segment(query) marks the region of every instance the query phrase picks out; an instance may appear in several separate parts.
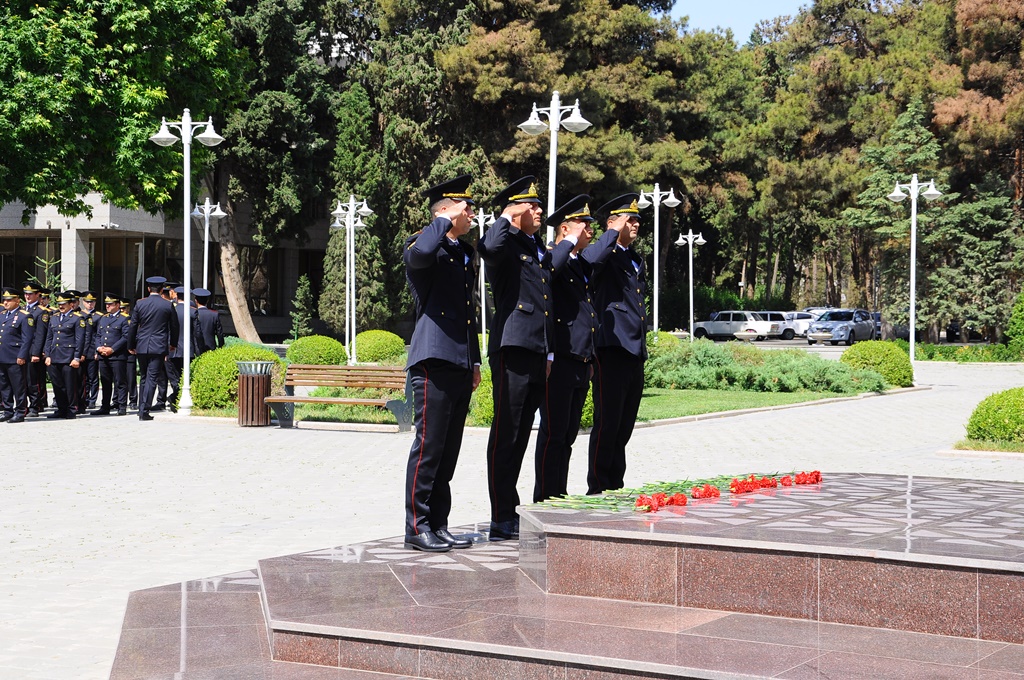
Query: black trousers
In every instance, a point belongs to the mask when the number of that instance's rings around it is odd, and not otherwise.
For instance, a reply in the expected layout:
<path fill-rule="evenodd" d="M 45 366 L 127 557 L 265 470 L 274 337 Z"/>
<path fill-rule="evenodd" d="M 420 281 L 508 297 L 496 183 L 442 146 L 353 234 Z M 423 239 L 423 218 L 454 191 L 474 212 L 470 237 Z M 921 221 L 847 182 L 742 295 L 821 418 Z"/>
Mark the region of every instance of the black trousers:
<path fill-rule="evenodd" d="M 24 416 L 27 412 L 26 384 L 25 373 L 26 365 L 20 365 L 16 363 L 0 363 L 0 402 L 2 402 L 4 414 L 10 417 L 18 414 Z"/>
<path fill-rule="evenodd" d="M 142 376 L 142 381 L 140 388 L 138 413 L 140 417 L 148 415 L 153 403 L 153 399 L 156 392 L 160 375 L 164 373 L 165 355 L 161 354 L 136 354 L 139 364 L 139 372 Z"/>
<path fill-rule="evenodd" d="M 112 405 L 118 411 L 126 410 L 128 397 L 127 368 L 125 358 L 114 359 L 102 357 L 94 363 L 98 363 L 98 370 L 102 391 L 102 399 L 101 406 L 103 410 L 110 410 Z"/>
<path fill-rule="evenodd" d="M 128 394 L 129 405 L 133 408 L 137 407 L 139 393 L 138 386 L 138 365 L 136 355 L 129 355 L 126 364 L 126 375 Z"/>
<path fill-rule="evenodd" d="M 473 371 L 442 360 L 424 360 L 408 369 L 413 392 L 415 437 L 409 455 L 405 493 L 406 519 L 405 534 L 410 536 L 429 531 L 447 528 L 448 518 L 452 502 L 450 483 L 453 476 L 461 447 L 466 418 L 473 389 Z"/>
<path fill-rule="evenodd" d="M 170 362 L 167 357 L 162 363 L 156 379 L 156 387 L 155 406 L 160 407 L 165 407 L 167 402 L 167 398 L 169 382 L 168 366 Z"/>
<path fill-rule="evenodd" d="M 46 382 L 47 368 L 44 362 L 44 358 L 37 362 L 29 362 L 27 365 L 26 377 L 27 385 L 28 407 L 31 412 L 40 413 L 46 408 L 47 400 L 47 393 Z"/>
<path fill-rule="evenodd" d="M 166 405 L 174 411 L 177 407 L 181 383 L 181 377 L 183 369 L 183 357 L 172 358 L 168 357 L 165 363 L 164 370 L 166 376 L 167 386 Z M 158 404 L 160 400 L 158 394 Z"/>
<path fill-rule="evenodd" d="M 489 358 L 493 383 L 494 419 L 491 426 L 487 451 L 488 482 L 492 522 L 505 522 L 517 519 L 515 508 L 520 502 L 517 485 L 525 451 L 527 447 L 535 414 L 543 400 L 546 381 L 546 355 L 516 347 L 506 347 Z"/>
<path fill-rule="evenodd" d="M 82 382 L 82 390 L 83 400 L 80 405 L 83 409 L 87 406 L 92 407 L 96 405 L 99 388 L 99 365 L 98 361 L 88 357 L 81 368 Z"/>
<path fill-rule="evenodd" d="M 597 494 L 607 490 L 623 488 L 626 466 L 625 447 L 631 437 L 643 392 L 644 380 L 644 360 L 620 348 L 598 348 L 593 380 L 594 424 L 590 437 L 588 480 L 588 494 Z"/>
<path fill-rule="evenodd" d="M 68 363 L 59 364 L 51 362 L 48 371 L 50 379 L 54 392 L 54 399 L 56 403 L 56 411 L 59 416 L 72 416 L 77 410 L 80 377 L 78 368 L 74 368 Z"/>
<path fill-rule="evenodd" d="M 534 502 L 567 494 L 567 481 L 572 447 L 578 435 L 583 408 L 590 385 L 590 371 L 592 364 L 568 357 L 556 356 L 547 382 L 536 446 Z"/>

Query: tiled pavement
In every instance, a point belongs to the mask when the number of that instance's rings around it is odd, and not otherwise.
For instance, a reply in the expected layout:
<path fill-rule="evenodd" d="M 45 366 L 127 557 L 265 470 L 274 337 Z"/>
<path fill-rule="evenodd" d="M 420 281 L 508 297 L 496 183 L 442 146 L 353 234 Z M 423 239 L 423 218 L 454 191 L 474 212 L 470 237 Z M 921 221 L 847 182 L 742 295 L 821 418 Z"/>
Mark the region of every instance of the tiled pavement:
<path fill-rule="evenodd" d="M 239 428 L 230 423 L 158 415 L 155 422 L 142 424 L 133 419 L 92 418 L 71 422 L 36 421 L 14 426 L 2 425 L 4 472 L 0 482 L 0 543 L 6 547 L 0 559 L 0 678 L 106 678 L 110 671 L 129 593 L 159 585 L 248 570 L 261 559 L 396 535 L 402 524 L 401 492 L 409 440 L 407 435 Z M 975 404 L 993 391 L 1024 384 L 1024 366 L 921 364 L 919 382 L 930 390 L 662 427 L 637 429 L 630 446 L 626 484 L 760 470 L 804 468 L 1024 481 L 1024 457 L 1012 455 L 978 456 L 949 453 Z M 453 524 L 468 524 L 488 516 L 483 461 L 486 430 L 468 430 L 454 484 Z M 570 491 L 581 492 L 585 484 L 584 455 L 572 461 Z M 519 492 L 528 499 L 533 477 L 526 465 Z M 581 436 L 575 448 L 584 452 L 588 438 Z"/>

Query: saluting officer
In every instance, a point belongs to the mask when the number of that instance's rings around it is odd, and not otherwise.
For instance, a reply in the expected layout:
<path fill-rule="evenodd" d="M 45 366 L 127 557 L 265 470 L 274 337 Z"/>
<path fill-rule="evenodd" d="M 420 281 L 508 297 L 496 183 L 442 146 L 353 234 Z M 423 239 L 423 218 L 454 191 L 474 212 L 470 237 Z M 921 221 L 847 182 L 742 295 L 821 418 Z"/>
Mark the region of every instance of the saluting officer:
<path fill-rule="evenodd" d="M 555 352 L 542 407 L 536 447 L 534 502 L 566 494 L 569 463 L 573 445 L 578 435 L 583 408 L 590 385 L 595 354 L 594 339 L 598 323 L 592 300 L 591 282 L 593 275 L 593 263 L 606 260 L 615 244 L 617 233 L 609 230 L 594 246 L 588 248 L 593 234 L 589 195 L 579 195 L 567 202 L 548 218 L 546 223 L 557 228 L 556 243 L 578 234 L 578 239 L 565 266 L 555 272 L 553 281 Z"/>
<path fill-rule="evenodd" d="M 403 253 L 407 277 L 415 305 L 416 322 L 410 346 L 407 368 L 413 392 L 415 436 L 408 460 L 405 496 L 406 515 L 405 547 L 424 551 L 441 552 L 454 548 L 468 548 L 472 543 L 469 539 L 452 535 L 448 529 L 448 517 L 452 503 L 450 486 L 459 454 L 471 395 L 480 382 L 480 353 L 474 296 L 476 278 L 472 247 L 458 238 L 469 231 L 472 225 L 474 203 L 469 191 L 470 175 L 463 175 L 428 189 L 424 194 L 428 198 L 433 219 L 428 226 L 408 239 Z"/>
<path fill-rule="evenodd" d="M 639 230 L 639 194 L 629 193 L 609 201 L 598 210 L 599 216 L 607 216 L 607 229 L 617 234 L 616 243 L 609 258 L 602 264 L 595 263 L 594 287 L 596 307 L 600 323 L 595 343 L 597 360 L 593 379 L 594 399 L 594 426 L 590 435 L 588 482 L 588 495 L 623 488 L 626 465 L 625 447 L 631 437 L 643 392 L 644 376 L 644 363 L 647 357 L 646 340 L 646 273 L 643 259 L 632 247 Z"/>
<path fill-rule="evenodd" d="M 0 416 L 0 422 L 20 423 L 24 421 L 27 412 L 26 381 L 25 373 L 29 362 L 30 350 L 34 335 L 34 319 L 28 311 L 20 308 L 20 297 L 15 287 L 5 286 L 0 291 L 0 300 L 3 308 L 0 312 L 0 400 L 3 406 L 3 412 Z"/>
<path fill-rule="evenodd" d="M 542 213 L 534 176 L 526 176 L 508 186 L 494 198 L 493 203 L 503 207 L 502 214 L 480 240 L 479 248 L 494 296 L 495 311 L 488 356 L 493 382 L 494 416 L 487 446 L 488 483 L 491 508 L 490 540 L 519 539 L 519 520 L 515 510 L 519 502 L 517 483 L 536 412 L 543 399 L 546 381 L 554 350 L 553 305 L 551 283 L 555 271 L 564 265 L 576 241 L 576 237 L 566 238 L 549 252 L 538 233 Z"/>
<path fill-rule="evenodd" d="M 154 419 L 149 413 L 157 386 L 157 375 L 163 368 L 167 354 L 174 349 L 179 333 L 177 317 L 171 302 L 161 297 L 160 292 L 166 279 L 160 276 L 146 278 L 149 295 L 136 303 L 130 319 L 128 343 L 129 352 L 138 357 L 140 372 L 144 375 L 139 402 L 139 421 L 149 421 Z"/>
<path fill-rule="evenodd" d="M 79 402 L 79 413 L 84 413 L 87 408 L 95 408 L 99 389 L 99 379 L 98 364 L 95 359 L 95 325 L 103 314 L 96 309 L 98 297 L 94 291 L 83 291 L 79 299 L 81 315 L 87 320 L 87 329 L 86 352 L 80 372 L 82 379 L 82 389 Z"/>
<path fill-rule="evenodd" d="M 44 350 L 46 357 L 45 361 L 53 387 L 57 411 L 47 417 L 74 419 L 76 409 L 76 399 L 79 387 L 79 369 L 82 357 L 85 351 L 86 329 L 87 321 L 74 311 L 74 297 L 69 290 L 55 294 L 55 300 L 59 311 L 51 316 L 48 328 L 47 340 Z"/>
<path fill-rule="evenodd" d="M 199 333 L 196 344 L 196 356 L 208 351 L 216 349 L 224 346 L 224 334 L 219 313 L 215 310 L 209 308 L 208 303 L 212 294 L 209 290 L 202 288 L 197 288 L 193 290 L 197 306 L 197 315 L 199 327 Z"/>
<path fill-rule="evenodd" d="M 119 417 L 127 414 L 128 389 L 126 367 L 129 355 L 127 350 L 129 315 L 120 309 L 120 298 L 108 292 L 104 294 L 105 314 L 100 317 L 94 328 L 95 363 L 97 363 L 102 389 L 101 407 L 91 414 L 96 415 L 109 415 L 113 405 Z"/>
<path fill-rule="evenodd" d="M 35 284 L 25 281 L 22 287 L 26 304 L 26 311 L 33 317 L 35 330 L 31 346 L 29 352 L 30 356 L 26 374 L 28 405 L 28 417 L 38 417 L 46 405 L 46 371 L 44 349 L 48 333 L 48 327 L 51 310 L 41 303 L 41 288 Z"/>
<path fill-rule="evenodd" d="M 136 356 L 129 353 L 126 359 L 126 372 L 128 403 L 130 409 L 135 410 L 138 406 L 138 365 Z M 128 298 L 121 298 L 120 303 L 120 309 L 123 314 L 130 316 L 132 301 Z"/>

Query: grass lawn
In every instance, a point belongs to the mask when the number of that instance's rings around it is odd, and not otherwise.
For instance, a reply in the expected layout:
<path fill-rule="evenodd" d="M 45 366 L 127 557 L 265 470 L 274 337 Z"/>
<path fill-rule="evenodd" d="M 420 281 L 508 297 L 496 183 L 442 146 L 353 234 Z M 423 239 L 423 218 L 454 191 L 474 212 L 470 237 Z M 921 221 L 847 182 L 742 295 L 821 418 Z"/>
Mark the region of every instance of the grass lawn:
<path fill-rule="evenodd" d="M 979 440 L 965 439 L 955 443 L 954 448 L 958 450 L 985 451 L 1024 453 L 1024 443 L 1018 442 L 996 441 L 987 441 Z"/>
<path fill-rule="evenodd" d="M 638 418 L 640 422 L 717 412 L 784 405 L 817 400 L 845 395 L 813 392 L 779 393 L 715 390 L 680 390 L 647 388 L 644 392 L 639 411 Z"/>

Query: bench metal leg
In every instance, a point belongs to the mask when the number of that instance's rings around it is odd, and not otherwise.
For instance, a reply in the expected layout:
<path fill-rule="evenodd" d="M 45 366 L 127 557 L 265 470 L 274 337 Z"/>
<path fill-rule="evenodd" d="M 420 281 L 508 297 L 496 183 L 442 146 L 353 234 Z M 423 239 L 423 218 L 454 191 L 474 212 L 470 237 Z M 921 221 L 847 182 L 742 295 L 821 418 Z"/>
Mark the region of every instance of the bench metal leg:
<path fill-rule="evenodd" d="M 398 399 L 388 400 L 385 406 L 395 417 L 398 423 L 399 428 L 399 432 L 406 432 L 411 431 L 413 413 L 412 402 Z"/>
<path fill-rule="evenodd" d="M 294 428 L 294 403 L 275 403 L 269 403 L 281 428 Z"/>

